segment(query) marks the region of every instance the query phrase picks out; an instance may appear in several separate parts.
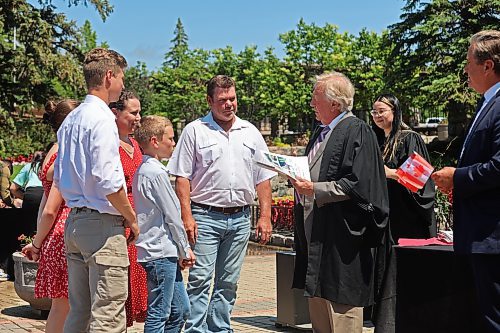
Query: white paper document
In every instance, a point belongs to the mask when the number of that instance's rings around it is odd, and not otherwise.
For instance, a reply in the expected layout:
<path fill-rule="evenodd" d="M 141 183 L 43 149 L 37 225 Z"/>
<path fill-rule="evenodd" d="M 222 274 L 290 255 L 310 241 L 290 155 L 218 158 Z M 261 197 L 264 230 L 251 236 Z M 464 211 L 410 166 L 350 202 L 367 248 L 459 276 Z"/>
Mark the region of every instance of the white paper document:
<path fill-rule="evenodd" d="M 267 169 L 272 170 L 294 179 L 301 178 L 310 181 L 310 176 L 308 160 L 307 156 L 293 156 L 283 155 L 262 151 L 260 151 L 257 155 L 256 153 L 255 161 L 258 165 Z"/>

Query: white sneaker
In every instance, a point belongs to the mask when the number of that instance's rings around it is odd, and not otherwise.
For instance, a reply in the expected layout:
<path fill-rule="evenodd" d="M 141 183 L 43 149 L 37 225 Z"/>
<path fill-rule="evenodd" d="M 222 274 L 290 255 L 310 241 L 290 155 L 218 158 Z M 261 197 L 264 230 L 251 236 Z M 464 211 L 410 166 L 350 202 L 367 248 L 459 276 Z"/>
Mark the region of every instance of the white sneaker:
<path fill-rule="evenodd" d="M 0 281 L 7 281 L 9 277 L 7 273 L 5 273 L 3 269 L 0 269 Z"/>

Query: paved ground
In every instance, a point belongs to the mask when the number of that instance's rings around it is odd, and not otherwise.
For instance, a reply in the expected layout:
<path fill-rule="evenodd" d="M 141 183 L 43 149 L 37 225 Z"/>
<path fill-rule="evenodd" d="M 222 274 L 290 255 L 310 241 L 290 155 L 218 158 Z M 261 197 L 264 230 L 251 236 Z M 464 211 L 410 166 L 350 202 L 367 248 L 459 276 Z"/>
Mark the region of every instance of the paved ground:
<path fill-rule="evenodd" d="M 235 332 L 290 332 L 297 333 L 302 331 L 289 328 L 275 328 L 276 312 L 276 266 L 274 253 L 253 249 L 245 260 L 239 286 L 239 296 L 232 315 L 232 324 Z M 23 332 L 44 332 L 45 320 L 41 319 L 39 315 L 33 312 L 27 303 L 19 299 L 15 293 L 13 282 L 0 282 L 0 333 Z M 143 332 L 143 324 L 137 324 L 127 331 L 132 333 Z M 373 332 L 373 328 L 365 328 L 363 332 Z"/>

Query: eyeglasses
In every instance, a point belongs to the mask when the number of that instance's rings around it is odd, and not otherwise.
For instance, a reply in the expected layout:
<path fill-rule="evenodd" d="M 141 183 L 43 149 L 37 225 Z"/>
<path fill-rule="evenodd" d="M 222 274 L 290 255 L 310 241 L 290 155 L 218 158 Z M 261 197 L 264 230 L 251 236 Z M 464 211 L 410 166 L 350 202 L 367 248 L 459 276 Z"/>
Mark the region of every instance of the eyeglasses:
<path fill-rule="evenodd" d="M 385 109 L 383 110 L 378 111 L 376 110 L 372 110 L 371 109 L 370 114 L 375 117 L 376 116 L 380 117 L 385 113 L 389 111 L 393 111 L 389 109 Z"/>

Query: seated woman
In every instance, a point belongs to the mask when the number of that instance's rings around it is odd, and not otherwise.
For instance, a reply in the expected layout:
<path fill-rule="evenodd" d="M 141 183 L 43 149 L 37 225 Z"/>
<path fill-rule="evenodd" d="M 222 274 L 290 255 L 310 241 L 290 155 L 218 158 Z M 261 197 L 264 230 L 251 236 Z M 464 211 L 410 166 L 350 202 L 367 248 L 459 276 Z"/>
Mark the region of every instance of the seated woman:
<path fill-rule="evenodd" d="M 375 126 L 373 128 L 377 136 L 385 166 L 389 196 L 391 233 L 395 243 L 400 238 L 428 238 L 436 236 L 436 223 L 434 211 L 435 193 L 435 184 L 430 178 L 422 189 L 414 193 L 397 182 L 398 178 L 396 171 L 412 153 L 416 152 L 429 162 L 429 155 L 424 142 L 419 134 L 411 130 L 402 120 L 402 112 L 399 101 L 394 95 L 384 94 L 376 98 L 371 112 Z"/>
<path fill-rule="evenodd" d="M 38 210 L 43 194 L 43 187 L 38 175 L 42 163 L 45 157 L 45 153 L 40 151 L 36 151 L 31 162 L 26 164 L 16 176 L 12 182 L 10 187 L 11 195 L 16 198 L 24 200 L 23 201 L 21 209 L 22 221 L 21 219 L 22 225 L 19 225 L 19 234 L 24 234 L 27 236 L 32 236 L 36 230 Z"/>

